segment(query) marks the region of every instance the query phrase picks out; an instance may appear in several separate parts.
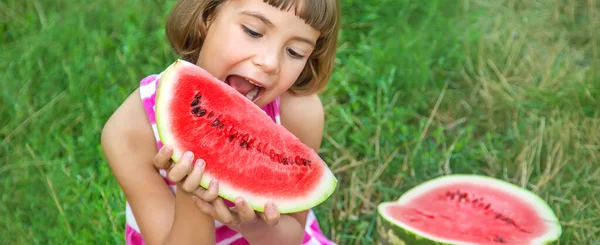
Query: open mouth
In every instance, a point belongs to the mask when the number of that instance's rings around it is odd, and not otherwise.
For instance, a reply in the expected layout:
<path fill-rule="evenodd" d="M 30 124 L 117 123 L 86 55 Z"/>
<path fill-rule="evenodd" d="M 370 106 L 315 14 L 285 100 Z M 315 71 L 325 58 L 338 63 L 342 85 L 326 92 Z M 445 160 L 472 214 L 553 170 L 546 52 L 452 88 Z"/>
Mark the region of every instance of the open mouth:
<path fill-rule="evenodd" d="M 226 78 L 225 82 L 243 95 L 248 99 L 253 102 L 257 100 L 264 91 L 264 88 L 261 86 L 244 77 L 236 75 L 231 75 Z"/>

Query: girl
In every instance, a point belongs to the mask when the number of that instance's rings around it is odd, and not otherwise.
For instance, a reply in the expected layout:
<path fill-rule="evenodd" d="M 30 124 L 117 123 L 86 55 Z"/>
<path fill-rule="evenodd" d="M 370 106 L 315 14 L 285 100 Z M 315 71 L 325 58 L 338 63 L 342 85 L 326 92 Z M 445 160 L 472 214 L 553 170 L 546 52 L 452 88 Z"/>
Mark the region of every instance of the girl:
<path fill-rule="evenodd" d="M 167 19 L 166 32 L 171 45 L 182 58 L 203 68 L 216 77 L 230 85 L 268 113 L 276 123 L 280 123 L 306 144 L 316 150 L 320 147 L 324 120 L 323 107 L 316 93 L 326 86 L 334 64 L 340 9 L 338 0 L 179 0 Z M 155 91 L 160 74 L 144 77 L 139 86 L 111 116 L 102 131 L 102 148 L 109 164 L 126 197 L 126 244 L 333 244 L 323 236 L 311 210 L 281 216 L 274 205 L 266 204 L 264 213 L 256 213 L 244 202 L 243 197 L 237 198 L 233 204 L 217 196 L 218 181 L 212 182 L 207 190 L 199 186 L 204 164 L 210 164 L 187 153 L 179 163 L 170 168 L 171 148 L 163 145 L 156 132 L 154 113 Z"/>

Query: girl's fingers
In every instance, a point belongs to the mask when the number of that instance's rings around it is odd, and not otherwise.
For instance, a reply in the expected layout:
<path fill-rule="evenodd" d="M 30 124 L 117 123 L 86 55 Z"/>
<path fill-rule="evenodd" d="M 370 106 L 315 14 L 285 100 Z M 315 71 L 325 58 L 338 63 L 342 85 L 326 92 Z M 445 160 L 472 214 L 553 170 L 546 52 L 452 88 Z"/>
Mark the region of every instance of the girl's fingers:
<path fill-rule="evenodd" d="M 168 176 L 169 179 L 174 182 L 179 182 L 183 179 L 191 172 L 192 168 L 192 161 L 193 157 L 194 157 L 192 152 L 185 152 L 179 162 L 172 167 L 171 171 L 169 171 Z"/>
<path fill-rule="evenodd" d="M 218 181 L 213 179 L 210 183 L 208 189 L 201 188 L 195 189 L 194 194 L 198 197 L 202 199 L 206 202 L 213 202 L 218 196 Z"/>
<path fill-rule="evenodd" d="M 222 198 L 217 198 L 216 200 L 212 202 L 213 206 L 214 207 L 219 218 L 218 220 L 225 225 L 229 226 L 236 225 L 240 223 L 239 217 L 231 212 L 227 206 L 225 204 Z"/>
<path fill-rule="evenodd" d="M 239 197 L 235 200 L 235 207 L 238 213 L 240 221 L 243 224 L 248 224 L 256 222 L 258 218 L 255 212 L 243 198 Z"/>
<path fill-rule="evenodd" d="M 196 205 L 202 212 L 211 216 L 215 219 L 218 217 L 216 211 L 213 206 L 209 203 L 206 202 L 201 199 L 194 196 L 192 196 L 192 200 L 194 201 Z"/>
<path fill-rule="evenodd" d="M 168 171 L 170 167 L 171 163 L 172 152 L 172 148 L 169 146 L 164 145 L 160 150 L 154 158 L 154 166 L 158 169 L 164 169 Z"/>
<path fill-rule="evenodd" d="M 203 160 L 202 159 L 198 159 L 194 165 L 193 168 L 192 173 L 187 177 L 182 186 L 183 190 L 187 192 L 192 192 L 198 188 L 201 188 L 200 185 L 201 180 L 205 165 Z"/>
<path fill-rule="evenodd" d="M 266 223 L 270 226 L 274 226 L 278 224 L 280 216 L 280 214 L 276 206 L 272 203 L 269 203 L 265 204 L 265 210 L 263 218 Z"/>

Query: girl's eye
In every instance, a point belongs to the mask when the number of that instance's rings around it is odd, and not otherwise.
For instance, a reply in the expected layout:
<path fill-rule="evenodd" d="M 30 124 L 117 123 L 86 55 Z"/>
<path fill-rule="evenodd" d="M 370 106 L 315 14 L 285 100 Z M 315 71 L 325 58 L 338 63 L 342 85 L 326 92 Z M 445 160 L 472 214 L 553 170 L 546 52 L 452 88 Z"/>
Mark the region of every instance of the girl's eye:
<path fill-rule="evenodd" d="M 244 25 L 242 25 L 242 27 L 244 31 L 245 32 L 250 36 L 255 38 L 259 38 L 263 36 L 262 34 L 252 30 Z"/>
<path fill-rule="evenodd" d="M 304 56 L 299 54 L 292 49 L 290 48 L 287 49 L 287 50 L 290 55 L 294 58 L 300 59 L 304 58 Z"/>

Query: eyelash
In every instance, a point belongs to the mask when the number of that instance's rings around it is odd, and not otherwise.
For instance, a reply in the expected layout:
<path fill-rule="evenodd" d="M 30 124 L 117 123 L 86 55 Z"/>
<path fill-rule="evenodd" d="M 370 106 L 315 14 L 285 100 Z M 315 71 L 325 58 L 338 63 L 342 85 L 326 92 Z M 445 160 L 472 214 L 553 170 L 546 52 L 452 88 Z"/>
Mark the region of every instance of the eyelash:
<path fill-rule="evenodd" d="M 254 38 L 259 38 L 263 36 L 262 34 L 254 31 L 244 25 L 242 25 L 243 30 L 250 36 Z"/>
<path fill-rule="evenodd" d="M 287 48 L 287 51 L 293 58 L 302 59 L 305 57 L 297 53 L 292 49 L 291 48 Z"/>
<path fill-rule="evenodd" d="M 243 30 L 251 37 L 255 38 L 259 38 L 263 36 L 263 34 L 256 32 L 252 30 L 244 25 L 242 25 Z M 290 48 L 285 49 L 287 50 L 288 54 L 297 59 L 303 59 L 304 57 L 304 56 L 297 53 L 297 52 Z"/>

